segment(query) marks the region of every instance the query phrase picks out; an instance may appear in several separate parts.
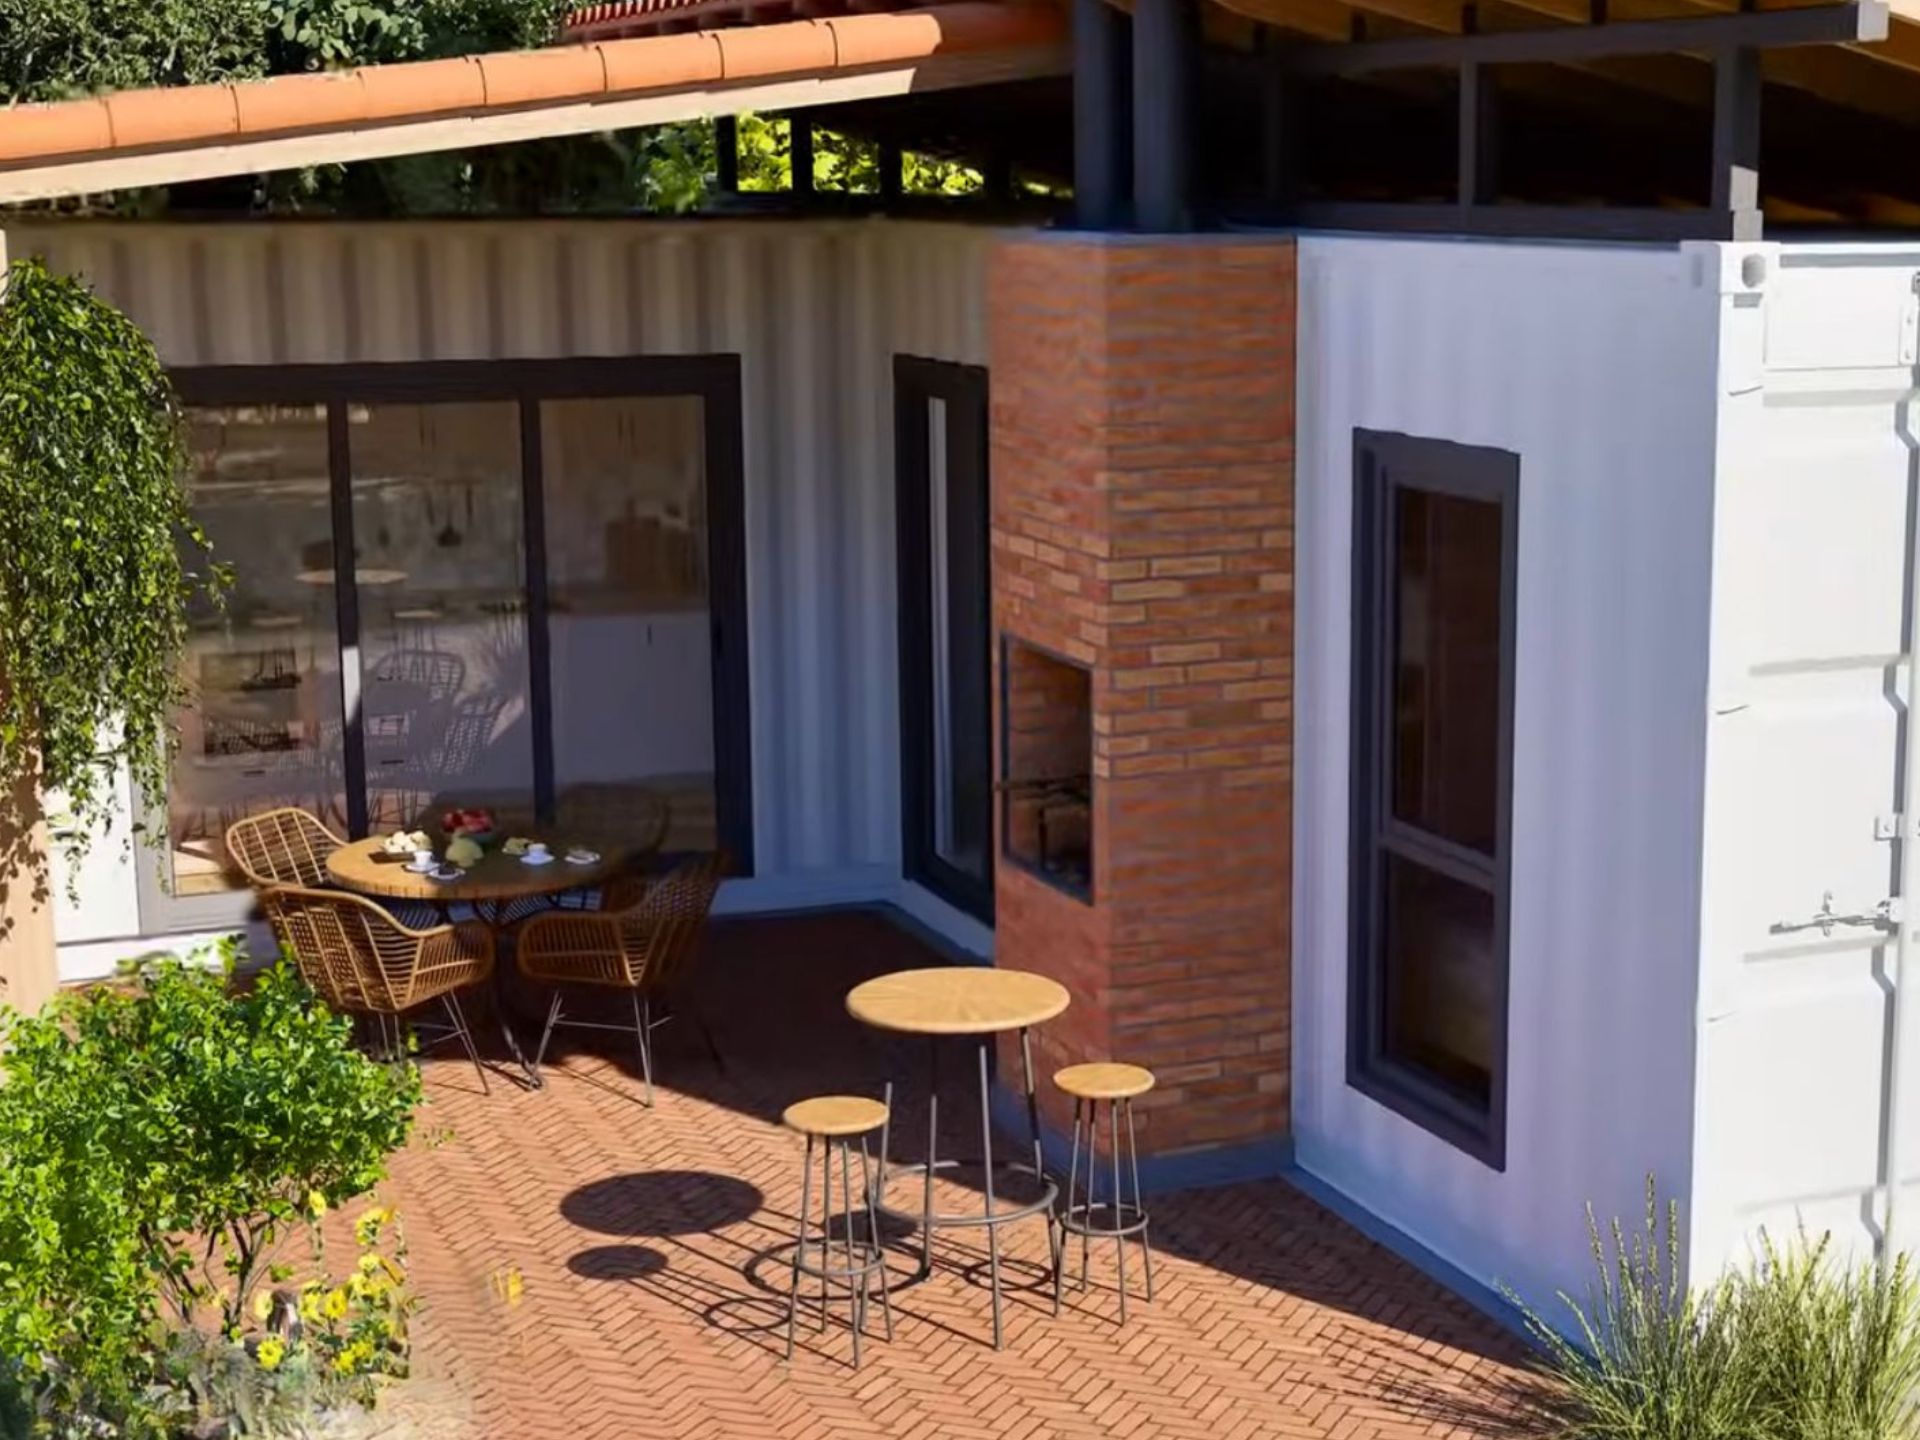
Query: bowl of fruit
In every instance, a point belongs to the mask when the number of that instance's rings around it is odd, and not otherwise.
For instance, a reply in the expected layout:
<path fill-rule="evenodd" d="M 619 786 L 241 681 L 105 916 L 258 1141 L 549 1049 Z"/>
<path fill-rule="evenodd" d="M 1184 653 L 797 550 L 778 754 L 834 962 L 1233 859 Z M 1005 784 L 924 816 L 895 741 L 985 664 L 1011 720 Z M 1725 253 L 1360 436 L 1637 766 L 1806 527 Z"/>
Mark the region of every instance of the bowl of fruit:
<path fill-rule="evenodd" d="M 495 838 L 496 824 L 494 812 L 486 808 L 458 808 L 446 811 L 441 818 L 441 828 L 449 841 L 465 839 L 484 846 Z"/>

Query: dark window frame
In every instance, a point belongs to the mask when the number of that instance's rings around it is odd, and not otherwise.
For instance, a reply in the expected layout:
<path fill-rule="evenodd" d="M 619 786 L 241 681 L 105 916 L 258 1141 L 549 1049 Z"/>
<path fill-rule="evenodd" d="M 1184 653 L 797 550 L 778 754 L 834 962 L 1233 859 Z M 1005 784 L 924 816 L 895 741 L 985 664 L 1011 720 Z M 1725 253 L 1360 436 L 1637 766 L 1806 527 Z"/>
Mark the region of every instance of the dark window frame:
<path fill-rule="evenodd" d="M 753 874 L 752 752 L 740 357 L 728 355 L 573 357 L 552 360 L 454 361 L 183 367 L 169 372 L 176 394 L 185 407 L 268 405 L 325 407 L 336 573 L 350 573 L 353 552 L 348 405 L 498 401 L 518 403 L 527 598 L 529 694 L 536 813 L 550 817 L 554 802 L 551 660 L 540 403 L 546 400 L 689 397 L 703 400 L 707 503 L 717 832 L 737 877 Z M 351 832 L 358 837 L 366 830 L 366 775 L 357 693 L 360 683 L 357 585 L 335 585 L 337 641 L 342 658 L 344 776 Z M 157 874 L 141 895 L 143 929 L 167 933 L 232 926 L 252 912 L 252 897 L 242 892 L 180 898 L 160 889 Z M 140 797 L 152 823 L 156 805 L 165 813 L 161 797 Z"/>
<path fill-rule="evenodd" d="M 986 368 L 896 353 L 893 364 L 902 839 L 903 875 L 988 926 L 994 919 L 994 872 L 991 697 L 990 486 L 987 438 L 988 374 Z M 972 875 L 948 862 L 939 852 L 934 831 L 936 770 L 934 714 L 933 603 L 925 567 L 932 533 L 929 404 L 937 398 L 947 405 L 949 567 L 957 544 L 964 549 L 959 520 L 977 537 L 978 585 L 963 614 L 949 609 L 949 636 L 958 641 L 978 637 L 980 742 L 986 746 L 987 814 L 984 830 L 984 875 Z M 956 440 L 971 467 L 952 464 Z"/>
<path fill-rule="evenodd" d="M 1092 667 L 1026 637 L 1002 630 L 998 637 L 998 687 L 999 719 L 997 729 L 998 759 L 998 821 L 995 829 L 1000 860 L 1054 890 L 1091 907 L 1095 903 L 1098 835 L 1096 827 L 1097 810 L 1093 803 L 1092 757 L 1096 748 L 1094 708 L 1091 702 Z M 1009 655 L 1015 645 L 1089 677 L 1087 740 L 1089 763 L 1089 838 L 1088 879 L 1084 885 L 1075 884 L 1026 859 L 1011 847 L 1012 825 L 1008 793 L 1015 782 L 1009 778 L 1011 695 Z"/>
<path fill-rule="evenodd" d="M 1350 1086 L 1490 1166 L 1505 1170 L 1509 1044 L 1511 845 L 1520 456 L 1513 452 L 1403 434 L 1354 430 L 1348 1032 L 1346 1079 Z M 1491 858 L 1392 817 L 1392 669 L 1396 652 L 1393 560 L 1395 497 L 1402 489 L 1495 503 L 1501 514 L 1499 715 L 1495 775 L 1496 841 Z M 1386 859 L 1396 856 L 1489 894 L 1494 908 L 1494 1038 L 1488 1101 L 1484 1110 L 1436 1078 L 1386 1054 L 1384 916 Z"/>

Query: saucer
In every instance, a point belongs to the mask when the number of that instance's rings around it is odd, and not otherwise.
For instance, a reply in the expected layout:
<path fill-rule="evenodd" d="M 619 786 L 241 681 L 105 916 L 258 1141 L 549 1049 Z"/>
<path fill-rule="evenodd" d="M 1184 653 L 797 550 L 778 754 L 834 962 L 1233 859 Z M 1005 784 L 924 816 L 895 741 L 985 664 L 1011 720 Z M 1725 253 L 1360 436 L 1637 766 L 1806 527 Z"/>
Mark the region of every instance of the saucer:
<path fill-rule="evenodd" d="M 564 857 L 567 863 L 577 865 L 591 865 L 599 862 L 602 857 L 598 852 L 584 848 L 577 848 L 566 853 Z"/>
<path fill-rule="evenodd" d="M 553 862 L 556 857 L 549 852 L 543 855 L 536 856 L 531 853 L 520 855 L 520 862 L 525 865 L 542 866 Z"/>
<path fill-rule="evenodd" d="M 429 878 L 443 882 L 451 882 L 465 878 L 466 872 L 457 866 L 443 865 L 429 872 L 424 872 Z"/>

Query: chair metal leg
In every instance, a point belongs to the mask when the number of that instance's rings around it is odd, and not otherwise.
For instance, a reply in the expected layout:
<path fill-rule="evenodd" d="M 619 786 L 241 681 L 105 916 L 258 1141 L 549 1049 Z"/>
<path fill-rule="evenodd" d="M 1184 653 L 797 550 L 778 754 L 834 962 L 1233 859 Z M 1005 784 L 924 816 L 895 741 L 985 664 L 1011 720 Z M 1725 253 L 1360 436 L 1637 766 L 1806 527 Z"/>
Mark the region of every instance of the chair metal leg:
<path fill-rule="evenodd" d="M 853 1224 L 855 1212 L 851 1189 L 850 1142 L 843 1136 L 838 1142 L 841 1164 L 842 1191 L 845 1208 L 843 1235 L 843 1251 L 848 1277 L 850 1316 L 853 1339 L 853 1365 L 858 1370 L 861 1358 L 861 1344 L 864 1327 L 864 1307 L 865 1281 L 854 1282 Z"/>
<path fill-rule="evenodd" d="M 654 1104 L 654 1091 L 650 1036 L 651 1026 L 650 1002 L 637 991 L 632 993 L 632 1000 L 637 1039 L 645 1086 L 645 1105 L 651 1109 Z"/>
<path fill-rule="evenodd" d="M 1119 1318 L 1122 1325 L 1127 1322 L 1127 1292 L 1125 1258 L 1125 1237 L 1123 1233 L 1123 1212 L 1121 1206 L 1120 1162 L 1121 1158 L 1118 1122 L 1118 1102 L 1110 1100 L 1109 1107 L 1112 1183 L 1110 1207 L 1116 1246 L 1117 1280 L 1119 1295 Z"/>
<path fill-rule="evenodd" d="M 863 1190 L 866 1196 L 867 1234 L 873 1257 L 879 1267 L 875 1278 L 878 1284 L 886 1337 L 890 1343 L 893 1339 L 893 1318 L 891 1314 L 889 1286 L 885 1263 L 885 1252 L 878 1224 L 873 1185 L 869 1176 L 869 1158 L 867 1137 L 861 1136 L 861 1147 Z M 881 1174 L 884 1180 L 885 1153 L 883 1137 L 881 1164 Z M 887 1096 L 890 1112 L 891 1084 L 887 1088 Z"/>
<path fill-rule="evenodd" d="M 983 1164 L 986 1228 L 988 1233 L 990 1280 L 992 1304 L 994 1347 L 997 1351 L 1003 1347 L 1003 1329 L 999 1254 L 997 1228 L 992 1222 L 994 1212 L 993 1163 L 987 1045 L 983 1043 L 978 1048 L 978 1059 L 983 1146 Z"/>
<path fill-rule="evenodd" d="M 442 997 L 456 1036 L 461 1042 L 474 1066 L 481 1083 L 483 1095 L 490 1095 L 490 1086 L 484 1066 L 456 995 L 451 992 Z"/>
<path fill-rule="evenodd" d="M 1153 1279 L 1149 1225 L 1140 1183 L 1132 1100 L 1124 1101 L 1126 1112 L 1128 1145 L 1136 1207 L 1141 1223 L 1140 1237 L 1142 1246 L 1142 1261 L 1145 1274 L 1146 1298 L 1150 1303 L 1153 1298 Z"/>
<path fill-rule="evenodd" d="M 727 1072 L 726 1064 L 712 1032 L 704 1018 L 698 1011 L 688 1010 L 702 1038 L 710 1058 L 718 1072 L 724 1076 Z"/>
<path fill-rule="evenodd" d="M 1082 1102 L 1076 1097 L 1073 1103 L 1073 1128 L 1069 1180 L 1066 1191 L 1063 1217 L 1070 1221 L 1073 1216 L 1074 1193 L 1078 1176 Z M 1059 1232 L 1059 1243 L 1054 1251 L 1054 1314 L 1058 1316 L 1061 1306 L 1065 1252 L 1069 1232 L 1062 1226 Z"/>
<path fill-rule="evenodd" d="M 803 1163 L 803 1183 L 796 1230 L 795 1250 L 792 1263 L 789 1308 L 787 1324 L 786 1359 L 790 1362 L 794 1354 L 799 1285 L 801 1280 L 801 1263 L 806 1243 L 807 1216 L 810 1204 L 811 1164 L 814 1139 L 809 1135 L 806 1139 L 806 1154 Z"/>
<path fill-rule="evenodd" d="M 551 1037 L 559 1021 L 562 1011 L 562 995 L 557 989 L 552 996 L 548 1014 L 533 1063 L 532 1069 L 536 1079 L 543 1064 Z"/>
<path fill-rule="evenodd" d="M 1039 1121 L 1029 1029 L 1024 1026 L 1020 1031 L 1023 1082 L 1025 1089 L 1033 1158 L 1033 1173 L 1036 1184 L 1045 1186 L 1044 1158 Z M 1050 1208 L 1043 1214 L 1046 1224 L 1049 1255 L 1057 1260 L 1055 1216 Z"/>

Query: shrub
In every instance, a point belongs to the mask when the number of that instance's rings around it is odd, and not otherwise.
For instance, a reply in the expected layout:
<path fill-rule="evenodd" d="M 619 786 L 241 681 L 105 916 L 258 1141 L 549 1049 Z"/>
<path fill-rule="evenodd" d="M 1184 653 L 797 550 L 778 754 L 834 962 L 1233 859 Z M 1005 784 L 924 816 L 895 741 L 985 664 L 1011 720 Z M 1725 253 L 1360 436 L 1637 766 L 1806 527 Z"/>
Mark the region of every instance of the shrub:
<path fill-rule="evenodd" d="M 168 1363 L 180 1336 L 203 1326 L 231 1342 L 246 1333 L 249 1298 L 274 1267 L 278 1244 L 381 1179 L 387 1157 L 406 1141 L 420 1092 L 417 1071 L 374 1063 L 352 1047 L 350 1022 L 325 1010 L 286 967 L 275 967 L 235 994 L 231 950 L 212 968 L 205 957 L 145 961 L 122 984 L 59 997 L 40 1018 L 0 1015 L 0 1370 L 12 1367 L 42 1418 L 93 1416 L 128 1438 L 172 1433 L 183 1398 Z"/>
<path fill-rule="evenodd" d="M 1670 1201 L 1662 1213 L 1650 1179 L 1645 1228 L 1629 1242 L 1617 1220 L 1606 1240 L 1588 1211 L 1597 1280 L 1584 1303 L 1561 1297 L 1571 1319 L 1571 1338 L 1522 1305 L 1528 1328 L 1542 1352 L 1550 1386 L 1544 1428 L 1562 1440 L 1920 1440 L 1920 1285 L 1905 1254 L 1886 1266 L 1841 1263 L 1830 1254 L 1831 1238 L 1801 1236 L 1784 1248 L 1762 1232 L 1757 1262 L 1693 1291 L 1683 1283 L 1678 1208 Z"/>

